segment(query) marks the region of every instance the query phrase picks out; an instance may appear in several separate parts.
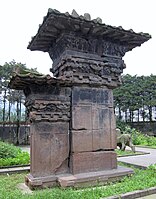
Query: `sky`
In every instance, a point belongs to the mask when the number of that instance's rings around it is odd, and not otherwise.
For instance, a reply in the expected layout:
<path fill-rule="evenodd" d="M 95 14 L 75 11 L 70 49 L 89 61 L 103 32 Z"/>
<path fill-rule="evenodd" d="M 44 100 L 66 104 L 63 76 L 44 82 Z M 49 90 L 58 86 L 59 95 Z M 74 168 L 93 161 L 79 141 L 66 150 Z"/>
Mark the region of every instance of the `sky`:
<path fill-rule="evenodd" d="M 36 51 L 31 51 L 27 49 L 28 44 L 31 40 L 31 37 L 37 34 L 39 26 L 43 21 L 43 17 L 47 15 L 48 8 L 56 9 L 63 13 L 68 11 L 70 14 L 74 8 L 80 16 L 88 12 L 93 20 L 99 16 L 105 24 L 115 26 L 121 26 L 127 30 L 132 29 L 136 32 L 140 32 L 149 33 L 153 38 L 146 42 L 141 47 L 137 47 L 126 54 L 123 58 L 126 65 L 126 69 L 124 69 L 124 74 L 139 75 L 149 75 L 151 74 L 156 75 L 156 34 L 155 21 L 156 17 L 155 0 L 95 0 L 97 1 L 89 0 L 65 0 L 67 1 L 59 0 L 0 0 L 0 65 L 2 65 L 6 62 L 10 62 L 14 59 L 17 62 L 25 63 L 28 68 L 37 68 L 38 71 L 44 74 L 50 74 L 49 70 L 52 65 L 52 61 L 47 53 Z"/>

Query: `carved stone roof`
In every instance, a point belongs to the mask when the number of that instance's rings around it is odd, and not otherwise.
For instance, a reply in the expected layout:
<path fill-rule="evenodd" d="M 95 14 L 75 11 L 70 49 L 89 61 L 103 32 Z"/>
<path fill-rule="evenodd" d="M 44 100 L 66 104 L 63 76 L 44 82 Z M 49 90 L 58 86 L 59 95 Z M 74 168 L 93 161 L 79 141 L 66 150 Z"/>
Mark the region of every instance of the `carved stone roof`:
<path fill-rule="evenodd" d="M 34 36 L 28 46 L 28 49 L 33 50 L 31 51 L 37 50 L 41 51 L 48 52 L 50 47 L 51 46 L 55 43 L 58 37 L 63 33 L 67 32 L 72 34 L 73 33 L 77 33 L 83 35 L 83 36 L 98 37 L 114 42 L 128 46 L 128 50 L 131 50 L 136 47 L 149 40 L 152 37 L 147 33 L 135 33 L 132 29 L 128 30 L 124 30 L 121 26 L 117 27 L 112 26 L 104 24 L 100 18 L 95 19 L 91 20 L 90 14 L 86 13 L 85 12 L 84 16 L 79 16 L 74 9 L 71 15 L 67 12 L 65 13 L 61 13 L 57 10 L 49 9 L 47 15 L 44 17 L 43 22 L 39 27 L 37 34 Z"/>
<path fill-rule="evenodd" d="M 51 77 L 50 75 L 44 75 L 40 76 L 33 74 L 29 74 L 31 73 L 24 75 L 18 73 L 14 73 L 13 72 L 12 77 L 10 81 L 8 87 L 9 85 L 9 88 L 20 90 L 24 90 L 25 88 L 30 87 L 33 85 L 31 84 L 36 85 L 54 85 L 61 84 L 65 84 L 69 81 L 64 81 L 58 78 Z"/>

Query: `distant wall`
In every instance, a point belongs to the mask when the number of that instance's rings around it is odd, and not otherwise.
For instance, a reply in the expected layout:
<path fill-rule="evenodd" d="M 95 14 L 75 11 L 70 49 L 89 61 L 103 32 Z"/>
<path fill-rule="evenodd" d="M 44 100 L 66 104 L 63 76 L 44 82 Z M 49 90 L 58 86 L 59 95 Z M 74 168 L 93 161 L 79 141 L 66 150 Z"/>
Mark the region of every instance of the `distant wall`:
<path fill-rule="evenodd" d="M 156 136 L 156 121 L 152 121 L 154 122 L 132 122 L 134 123 L 127 122 L 127 124 L 128 124 L 132 127 L 137 129 L 138 130 L 139 130 L 144 133 L 147 134 Z"/>
<path fill-rule="evenodd" d="M 11 125 L 7 124 L 3 125 L 4 124 L 0 124 L 0 139 L 4 141 L 8 141 L 6 142 L 17 144 L 17 143 L 21 145 L 30 144 L 29 141 L 29 136 L 30 126 L 28 125 L 23 125 L 23 124 L 21 125 L 20 123 L 19 129 L 17 125 L 18 124 L 9 124 Z"/>

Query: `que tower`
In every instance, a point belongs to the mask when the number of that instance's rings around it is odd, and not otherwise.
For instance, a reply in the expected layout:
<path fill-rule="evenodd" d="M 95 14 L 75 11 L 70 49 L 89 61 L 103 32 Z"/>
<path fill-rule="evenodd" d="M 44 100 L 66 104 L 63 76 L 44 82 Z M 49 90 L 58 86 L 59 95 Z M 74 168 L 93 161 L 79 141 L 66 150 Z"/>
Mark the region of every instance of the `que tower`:
<path fill-rule="evenodd" d="M 122 58 L 126 52 L 132 50 L 134 47 L 139 46 L 150 38 L 150 34 L 140 33 L 136 33 L 132 30 L 125 30 L 121 27 L 114 27 L 103 24 L 100 18 L 92 20 L 89 14 L 85 12 L 84 16 L 79 16 L 74 9 L 72 14 L 66 13 L 61 13 L 56 10 L 49 9 L 47 15 L 40 26 L 36 35 L 28 45 L 28 49 L 48 52 L 53 62 L 51 70 L 54 76 L 35 74 L 29 72 L 25 74 L 15 73 L 12 78 L 10 84 L 10 88 L 23 89 L 26 96 L 26 105 L 30 123 L 31 145 L 31 160 L 30 173 L 26 178 L 26 183 L 30 188 L 39 187 L 49 187 L 59 185 L 64 187 L 69 186 L 82 186 L 85 184 L 97 184 L 126 175 L 130 174 L 134 171 L 130 169 L 117 166 L 117 159 L 115 151 L 116 145 L 116 128 L 113 104 L 113 95 L 112 90 L 121 84 L 121 74 L 125 66 L 124 62 Z"/>

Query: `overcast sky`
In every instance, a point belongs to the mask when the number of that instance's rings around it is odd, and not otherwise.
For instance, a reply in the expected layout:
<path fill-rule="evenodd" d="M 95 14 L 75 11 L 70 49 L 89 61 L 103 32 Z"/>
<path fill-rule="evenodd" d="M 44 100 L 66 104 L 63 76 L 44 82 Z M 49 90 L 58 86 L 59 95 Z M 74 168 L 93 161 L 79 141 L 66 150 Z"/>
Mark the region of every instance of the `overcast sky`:
<path fill-rule="evenodd" d="M 142 32 L 152 34 L 152 39 L 145 43 L 141 47 L 137 47 L 123 57 L 127 67 L 124 71 L 124 74 L 139 75 L 148 75 L 152 74 L 156 75 L 156 26 L 155 28 L 156 11 L 155 0 L 84 0 L 41 0 L 1 0 L 0 3 L 0 65 L 2 65 L 6 62 L 9 62 L 14 59 L 17 62 L 25 63 L 30 68 L 37 68 L 39 72 L 45 73 L 49 73 L 49 68 L 51 68 L 52 62 L 48 54 L 37 51 L 31 51 L 27 49 L 28 44 L 32 36 L 36 35 L 39 25 L 43 22 L 43 17 L 47 15 L 48 8 L 58 9 L 61 12 L 67 12 L 71 13 L 74 8 L 78 14 L 82 15 L 87 12 L 90 13 L 92 19 L 99 17 L 102 18 L 104 24 L 115 26 L 121 26 L 125 29 L 132 29 L 136 32 Z"/>

